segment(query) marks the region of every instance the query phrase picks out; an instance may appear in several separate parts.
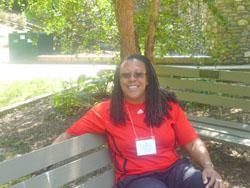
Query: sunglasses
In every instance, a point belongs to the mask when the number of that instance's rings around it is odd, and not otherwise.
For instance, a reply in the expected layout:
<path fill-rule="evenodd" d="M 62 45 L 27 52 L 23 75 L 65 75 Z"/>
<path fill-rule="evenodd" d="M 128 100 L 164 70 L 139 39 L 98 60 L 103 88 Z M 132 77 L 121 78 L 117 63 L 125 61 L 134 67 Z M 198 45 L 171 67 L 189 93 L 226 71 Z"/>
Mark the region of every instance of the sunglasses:
<path fill-rule="evenodd" d="M 136 79 L 140 79 L 144 77 L 145 74 L 146 76 L 146 73 L 141 73 L 137 72 L 139 73 L 130 74 L 132 73 L 124 73 L 120 74 L 120 78 L 124 79 L 128 79 L 132 78 L 132 74 L 133 75 L 133 77 Z"/>

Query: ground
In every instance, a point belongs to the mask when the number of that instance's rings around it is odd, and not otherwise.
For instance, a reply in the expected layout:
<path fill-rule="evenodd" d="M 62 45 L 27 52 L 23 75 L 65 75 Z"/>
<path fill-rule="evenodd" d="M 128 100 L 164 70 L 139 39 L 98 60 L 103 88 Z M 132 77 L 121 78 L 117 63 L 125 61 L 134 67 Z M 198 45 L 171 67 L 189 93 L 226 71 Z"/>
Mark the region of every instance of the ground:
<path fill-rule="evenodd" d="M 13 111 L 0 116 L 0 158 L 3 160 L 35 150 L 48 145 L 59 135 L 82 116 L 88 109 L 83 108 L 78 111 L 77 114 L 70 116 L 66 116 L 56 113 L 55 108 L 54 110 L 52 99 L 44 99 L 38 102 Z M 207 146 L 213 162 L 217 171 L 221 174 L 229 188 L 250 188 L 249 176 L 250 172 L 250 149 L 245 148 L 227 143 L 224 143 L 213 140 L 203 138 Z M 234 109 L 234 113 L 232 113 L 232 109 L 224 109 L 222 113 L 221 117 L 233 119 L 238 119 L 245 123 L 250 121 L 249 114 L 242 112 L 238 109 Z M 220 116 L 220 109 L 211 108 L 205 112 L 203 108 L 196 106 L 192 108 L 186 108 L 181 104 L 186 112 L 200 114 L 202 113 L 206 116 Z M 179 149 L 180 154 L 185 154 L 183 150 Z"/>

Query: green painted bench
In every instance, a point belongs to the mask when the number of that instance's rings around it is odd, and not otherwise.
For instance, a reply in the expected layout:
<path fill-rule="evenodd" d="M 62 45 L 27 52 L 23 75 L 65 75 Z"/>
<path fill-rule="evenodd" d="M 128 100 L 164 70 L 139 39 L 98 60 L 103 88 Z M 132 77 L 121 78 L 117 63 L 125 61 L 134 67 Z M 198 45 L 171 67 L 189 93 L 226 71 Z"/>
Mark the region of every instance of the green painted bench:
<path fill-rule="evenodd" d="M 114 187 L 115 181 L 114 170 L 111 165 L 112 162 L 109 150 L 105 145 L 105 135 L 89 134 L 85 134 L 65 141 L 56 145 L 52 145 L 10 160 L 0 163 L 0 187 L 9 182 L 20 182 L 9 187 L 14 188 L 45 188 L 68 187 L 73 187 L 71 186 L 64 186 L 75 180 L 74 187 L 79 188 L 98 188 L 96 187 L 109 188 Z M 35 176 L 29 175 L 38 171 L 38 170 L 54 164 L 56 165 L 50 170 L 39 175 Z"/>
<path fill-rule="evenodd" d="M 172 67 L 161 65 L 156 65 L 155 68 L 159 79 L 160 85 L 175 93 L 179 100 L 209 105 L 243 109 L 245 111 L 250 113 L 250 72 L 219 70 L 209 70 L 194 68 L 186 68 Z M 250 146 L 250 125 L 242 123 L 235 123 L 227 121 L 210 118 L 187 115 L 187 116 L 199 135 L 233 143 L 248 147 Z"/>

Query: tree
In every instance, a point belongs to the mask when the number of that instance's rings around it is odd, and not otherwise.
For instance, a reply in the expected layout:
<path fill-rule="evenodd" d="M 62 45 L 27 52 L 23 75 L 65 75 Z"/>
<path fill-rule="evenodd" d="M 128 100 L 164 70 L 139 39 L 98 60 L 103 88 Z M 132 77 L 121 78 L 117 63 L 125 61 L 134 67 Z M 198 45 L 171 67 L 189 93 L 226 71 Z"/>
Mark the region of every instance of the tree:
<path fill-rule="evenodd" d="M 120 38 L 120 55 L 122 59 L 128 55 L 131 54 L 139 53 L 139 49 L 137 43 L 136 45 L 136 40 L 134 26 L 134 15 L 133 17 L 134 9 L 133 0 L 116 0 L 114 1 L 115 9 L 116 20 L 117 24 Z"/>
<path fill-rule="evenodd" d="M 160 0 L 154 0 L 152 4 L 152 9 L 149 22 L 149 30 L 147 39 L 146 43 L 145 54 L 151 61 L 153 61 L 154 53 L 153 55 L 154 49 L 155 38 L 156 28 L 156 24 L 158 13 L 160 2 Z"/>
<path fill-rule="evenodd" d="M 120 53 L 121 59 L 122 59 L 127 56 L 127 55 L 136 53 L 140 53 L 140 51 L 138 41 L 136 37 L 136 32 L 134 28 L 134 1 L 132 0 L 115 0 L 115 10 L 117 23 L 119 32 L 120 40 Z M 153 55 L 155 39 L 156 25 L 157 16 L 160 3 L 160 0 L 154 0 L 152 3 L 152 11 L 150 16 L 148 34 L 146 43 L 145 48 L 145 54 L 149 59 L 153 60 Z"/>
<path fill-rule="evenodd" d="M 208 54 L 212 54 L 216 56 L 219 50 L 222 51 L 226 48 L 222 43 L 218 44 L 213 42 L 218 36 L 214 33 L 201 28 L 205 25 L 205 21 L 201 19 L 202 17 L 201 13 L 204 5 L 208 7 L 218 19 L 218 27 L 226 27 L 227 21 L 220 13 L 216 7 L 213 0 L 188 1 L 184 0 L 127 0 L 115 0 L 115 6 L 118 30 L 119 30 L 120 44 L 120 54 L 122 58 L 132 53 L 138 53 L 138 51 L 146 55 L 149 59 L 153 61 L 154 53 L 155 52 L 160 56 L 164 56 L 164 54 L 175 55 L 189 55 Z M 137 8 L 133 6 L 137 4 Z"/>

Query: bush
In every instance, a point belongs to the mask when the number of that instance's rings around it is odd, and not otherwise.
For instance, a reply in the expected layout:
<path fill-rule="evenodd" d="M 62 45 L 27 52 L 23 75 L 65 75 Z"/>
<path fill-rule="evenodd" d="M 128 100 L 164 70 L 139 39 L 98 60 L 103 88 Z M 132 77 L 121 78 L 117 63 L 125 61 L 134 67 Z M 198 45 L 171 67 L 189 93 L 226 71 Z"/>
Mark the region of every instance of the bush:
<path fill-rule="evenodd" d="M 5 6 L 5 9 L 8 9 L 16 12 L 20 12 L 25 9 L 28 5 L 29 4 L 29 0 L 4 0 L 6 1 L 2 1 L 1 4 L 4 8 Z M 36 0 L 33 0 L 33 2 L 36 2 Z"/>
<path fill-rule="evenodd" d="M 77 78 L 77 83 L 69 82 L 64 82 L 63 85 L 64 90 L 61 92 L 56 93 L 54 96 L 54 105 L 58 110 L 61 113 L 67 115 L 71 115 L 75 113 L 79 110 L 79 108 L 83 107 L 87 108 L 93 105 L 97 102 L 100 102 L 101 97 L 106 97 L 110 94 L 111 84 L 113 76 L 113 73 L 104 73 L 103 75 L 96 78 L 88 78 L 84 75 L 79 76 L 78 80 Z"/>

